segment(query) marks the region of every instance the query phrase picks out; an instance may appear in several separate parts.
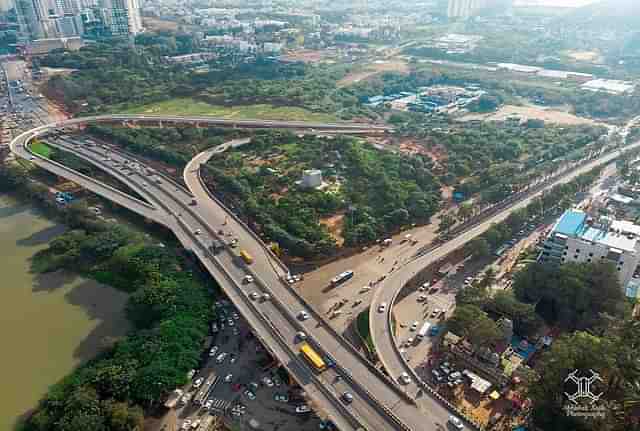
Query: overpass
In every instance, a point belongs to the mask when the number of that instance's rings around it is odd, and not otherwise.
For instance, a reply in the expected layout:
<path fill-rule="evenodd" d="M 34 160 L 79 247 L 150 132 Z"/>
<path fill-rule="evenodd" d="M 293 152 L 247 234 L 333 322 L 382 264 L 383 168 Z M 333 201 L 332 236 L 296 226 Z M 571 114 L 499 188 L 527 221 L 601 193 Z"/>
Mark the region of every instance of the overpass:
<path fill-rule="evenodd" d="M 395 337 L 393 319 L 393 308 L 401 292 L 412 279 L 423 269 L 433 264 L 486 231 L 494 224 L 503 221 L 513 212 L 525 207 L 535 198 L 556 185 L 568 182 L 596 167 L 610 163 L 625 151 L 640 147 L 640 141 L 620 149 L 612 151 L 592 160 L 587 160 L 560 173 L 548 181 L 540 183 L 521 193 L 514 195 L 503 204 L 496 207 L 487 215 L 454 233 L 454 238 L 441 244 L 432 246 L 416 254 L 413 258 L 390 274 L 386 278 L 376 289 L 369 312 L 370 331 L 378 357 L 391 377 L 397 377 L 404 373 L 408 374 L 412 381 L 406 387 L 408 394 L 417 400 L 419 408 L 426 409 L 430 408 L 433 398 L 437 396 L 429 384 L 423 381 L 403 357 Z M 378 306 L 383 303 L 388 305 L 383 313 L 378 312 Z M 432 397 L 419 397 L 424 393 L 430 394 Z"/>
<path fill-rule="evenodd" d="M 92 123 L 91 119 L 83 118 L 42 126 L 23 133 L 12 141 L 11 150 L 18 156 L 29 160 L 40 167 L 82 185 L 91 191 L 171 229 L 186 249 L 192 250 L 204 266 L 219 283 L 227 295 L 254 330 L 256 335 L 300 384 L 315 402 L 342 430 L 409 430 L 436 429 L 436 423 L 425 425 L 424 417 L 416 413 L 415 402 L 371 364 L 349 343 L 323 320 L 322 316 L 307 305 L 294 288 L 282 280 L 288 269 L 264 246 L 260 239 L 219 203 L 202 194 L 204 189 L 197 190 L 195 195 L 127 154 L 114 148 L 105 149 L 86 140 L 70 140 L 60 136 L 59 129 Z M 36 154 L 29 149 L 29 143 L 36 137 L 44 139 L 52 146 L 70 152 L 103 170 L 129 187 L 144 199 L 136 199 L 116 189 Z M 300 330 L 308 333 L 309 341 L 321 351 L 332 356 L 337 366 L 318 375 L 299 357 L 296 334 Z M 236 256 L 233 249 L 228 248 L 215 255 L 209 248 L 214 238 L 221 239 L 217 231 L 222 228 L 232 232 L 239 240 L 240 247 L 249 251 L 256 261 L 248 267 Z M 256 302 L 249 298 L 249 292 L 242 281 L 248 273 L 256 279 L 251 291 L 258 289 L 271 294 L 271 301 Z M 346 404 L 340 400 L 344 392 L 350 392 L 354 398 L 352 403 Z M 302 322 L 297 317 L 301 310 L 306 310 L 310 318 Z M 272 122 L 263 127 L 276 127 Z M 331 130 L 332 126 L 319 129 L 315 130 Z M 133 162 L 139 166 L 134 169 L 130 168 Z M 295 124 L 296 128 L 306 128 L 300 124 Z"/>
<path fill-rule="evenodd" d="M 391 277 L 379 288 L 371 309 L 372 334 L 382 362 L 393 379 L 388 378 L 378 370 L 326 322 L 320 314 L 306 304 L 296 290 L 282 279 L 288 271 L 255 234 L 209 193 L 199 178 L 199 166 L 218 151 L 223 151 L 229 143 L 196 156 L 187 167 L 184 177 L 189 190 L 156 172 L 132 156 L 113 147 L 105 148 L 91 144 L 90 139 L 70 140 L 60 136 L 59 130 L 88 124 L 134 122 L 153 125 L 168 121 L 172 124 L 203 124 L 226 127 L 271 128 L 288 128 L 314 134 L 330 133 L 338 129 L 348 133 L 363 133 L 366 126 L 351 124 L 320 124 L 293 122 L 266 122 L 255 120 L 240 121 L 202 117 L 177 117 L 137 115 L 114 115 L 79 118 L 42 126 L 23 133 L 11 141 L 11 150 L 18 156 L 32 161 L 37 166 L 82 185 L 93 192 L 171 229 L 186 249 L 192 250 L 204 266 L 217 281 L 266 347 L 287 369 L 322 410 L 343 430 L 435 430 L 445 426 L 449 413 L 449 407 L 429 391 L 399 354 L 390 327 L 390 310 L 383 315 L 374 313 L 375 305 L 381 302 L 393 303 L 400 290 L 421 268 L 479 234 L 493 222 L 526 204 L 526 200 L 514 201 L 493 218 L 471 229 L 457 238 L 419 256 Z M 138 193 L 144 200 L 134 198 L 116 189 L 31 152 L 28 145 L 33 138 L 48 136 L 50 145 L 70 152 L 103 170 Z M 319 374 L 314 373 L 298 354 L 296 333 L 301 330 L 308 334 L 310 341 L 321 351 L 332 356 L 338 366 Z M 248 250 L 256 261 L 249 267 L 238 258 L 230 247 L 218 254 L 211 253 L 210 246 L 213 239 L 222 239 L 218 232 L 221 228 L 239 239 L 240 248 Z M 271 294 L 271 301 L 255 302 L 248 297 L 249 290 L 241 281 L 247 273 L 254 277 L 256 288 Z M 403 371 L 415 376 L 413 382 L 406 386 L 397 385 L 395 380 Z M 610 161 L 617 156 L 617 152 L 592 162 L 581 170 Z M 340 399 L 343 392 L 350 392 L 354 397 L 353 403 L 346 405 Z M 311 317 L 303 322 L 296 317 L 304 309 Z M 564 176 L 557 181 L 567 181 L 573 172 Z M 383 134 L 389 129 L 377 128 Z M 129 168 L 135 162 L 138 168 Z M 545 184 L 544 190 L 554 184 Z"/>

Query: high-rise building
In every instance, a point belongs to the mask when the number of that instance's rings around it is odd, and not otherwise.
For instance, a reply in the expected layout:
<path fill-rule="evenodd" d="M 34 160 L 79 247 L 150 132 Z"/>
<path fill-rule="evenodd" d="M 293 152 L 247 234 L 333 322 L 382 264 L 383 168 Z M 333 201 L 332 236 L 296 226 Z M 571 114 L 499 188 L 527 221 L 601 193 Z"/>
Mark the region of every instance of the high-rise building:
<path fill-rule="evenodd" d="M 509 10 L 513 0 L 449 0 L 447 13 L 449 18 L 460 18 L 465 19 L 477 15 L 483 11 L 492 10 L 502 12 Z"/>
<path fill-rule="evenodd" d="M 565 212 L 552 229 L 543 246 L 539 261 L 545 264 L 560 264 L 572 262 L 587 263 L 607 262 L 615 264 L 621 286 L 625 289 L 631 280 L 640 261 L 640 227 L 631 222 L 614 220 L 608 217 L 601 217 L 597 220 L 592 219 L 586 212 L 570 210 Z"/>
<path fill-rule="evenodd" d="M 128 35 L 135 35 L 143 31 L 140 10 L 139 0 L 102 0 L 100 6 L 103 10 L 103 16 L 105 20 L 105 25 L 110 31 L 111 35 L 117 36 Z"/>

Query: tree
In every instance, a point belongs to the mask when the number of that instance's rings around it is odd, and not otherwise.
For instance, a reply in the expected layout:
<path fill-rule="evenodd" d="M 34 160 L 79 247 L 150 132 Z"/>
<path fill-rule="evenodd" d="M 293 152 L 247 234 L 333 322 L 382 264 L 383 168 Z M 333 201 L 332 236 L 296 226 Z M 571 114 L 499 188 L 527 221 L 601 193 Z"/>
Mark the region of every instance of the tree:
<path fill-rule="evenodd" d="M 457 216 L 457 217 L 463 221 L 465 221 L 473 215 L 474 209 L 473 204 L 469 202 L 465 202 L 461 204 L 460 205 L 458 209 Z"/>
<path fill-rule="evenodd" d="M 467 243 L 466 247 L 467 253 L 471 254 L 475 257 L 480 259 L 488 257 L 490 254 L 489 242 L 485 239 L 480 237 L 473 240 Z"/>
<path fill-rule="evenodd" d="M 495 322 L 489 318 L 485 312 L 475 305 L 463 305 L 457 307 L 452 316 L 447 323 L 448 329 L 460 336 L 464 337 L 476 346 L 488 345 L 499 340 L 501 336 L 501 334 Z"/>
<path fill-rule="evenodd" d="M 441 216 L 440 221 L 439 227 L 439 231 L 443 233 L 448 234 L 451 228 L 455 225 L 456 221 L 455 217 L 447 213 Z"/>

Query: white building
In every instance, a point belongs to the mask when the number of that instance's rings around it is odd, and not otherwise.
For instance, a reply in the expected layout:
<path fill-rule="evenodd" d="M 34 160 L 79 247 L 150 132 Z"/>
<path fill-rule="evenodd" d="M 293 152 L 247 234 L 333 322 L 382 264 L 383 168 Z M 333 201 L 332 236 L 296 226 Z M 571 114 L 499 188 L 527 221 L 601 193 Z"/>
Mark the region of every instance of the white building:
<path fill-rule="evenodd" d="M 580 88 L 591 91 L 603 91 L 611 94 L 615 94 L 619 95 L 633 92 L 635 86 L 633 82 L 617 80 L 598 79 L 594 79 L 583 84 Z"/>
<path fill-rule="evenodd" d="M 314 169 L 309 170 L 304 170 L 303 175 L 301 182 L 301 187 L 306 188 L 316 188 L 321 186 L 323 181 L 322 174 L 321 170 Z"/>
<path fill-rule="evenodd" d="M 569 210 L 564 213 L 554 226 L 544 244 L 542 252 L 539 258 L 540 262 L 552 264 L 575 262 L 585 263 L 612 262 L 616 267 L 621 285 L 625 289 L 632 278 L 640 260 L 640 226 L 627 221 L 619 221 L 606 217 L 602 217 L 596 221 L 583 211 Z"/>

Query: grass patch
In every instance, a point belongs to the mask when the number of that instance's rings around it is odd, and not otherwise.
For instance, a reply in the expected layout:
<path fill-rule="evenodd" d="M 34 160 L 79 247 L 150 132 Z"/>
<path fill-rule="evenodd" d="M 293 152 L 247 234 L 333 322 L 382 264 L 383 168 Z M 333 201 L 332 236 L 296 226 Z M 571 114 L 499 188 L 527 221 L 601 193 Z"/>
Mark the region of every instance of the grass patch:
<path fill-rule="evenodd" d="M 124 112 L 130 114 L 158 114 L 181 115 L 204 115 L 230 119 L 254 119 L 277 120 L 331 122 L 339 120 L 334 115 L 323 113 L 317 113 L 298 107 L 280 107 L 263 104 L 240 106 L 228 106 L 213 105 L 190 98 L 177 98 L 161 102 L 143 105 L 125 110 Z"/>
<path fill-rule="evenodd" d="M 358 333 L 360 337 L 364 342 L 366 349 L 371 357 L 374 357 L 376 352 L 374 344 L 370 334 L 369 315 L 369 308 L 367 308 L 359 314 L 357 318 L 356 324 L 356 328 Z"/>
<path fill-rule="evenodd" d="M 30 145 L 30 149 L 36 154 L 42 157 L 46 158 L 50 158 L 51 155 L 53 151 L 53 149 L 44 143 L 37 141 L 36 141 Z"/>

